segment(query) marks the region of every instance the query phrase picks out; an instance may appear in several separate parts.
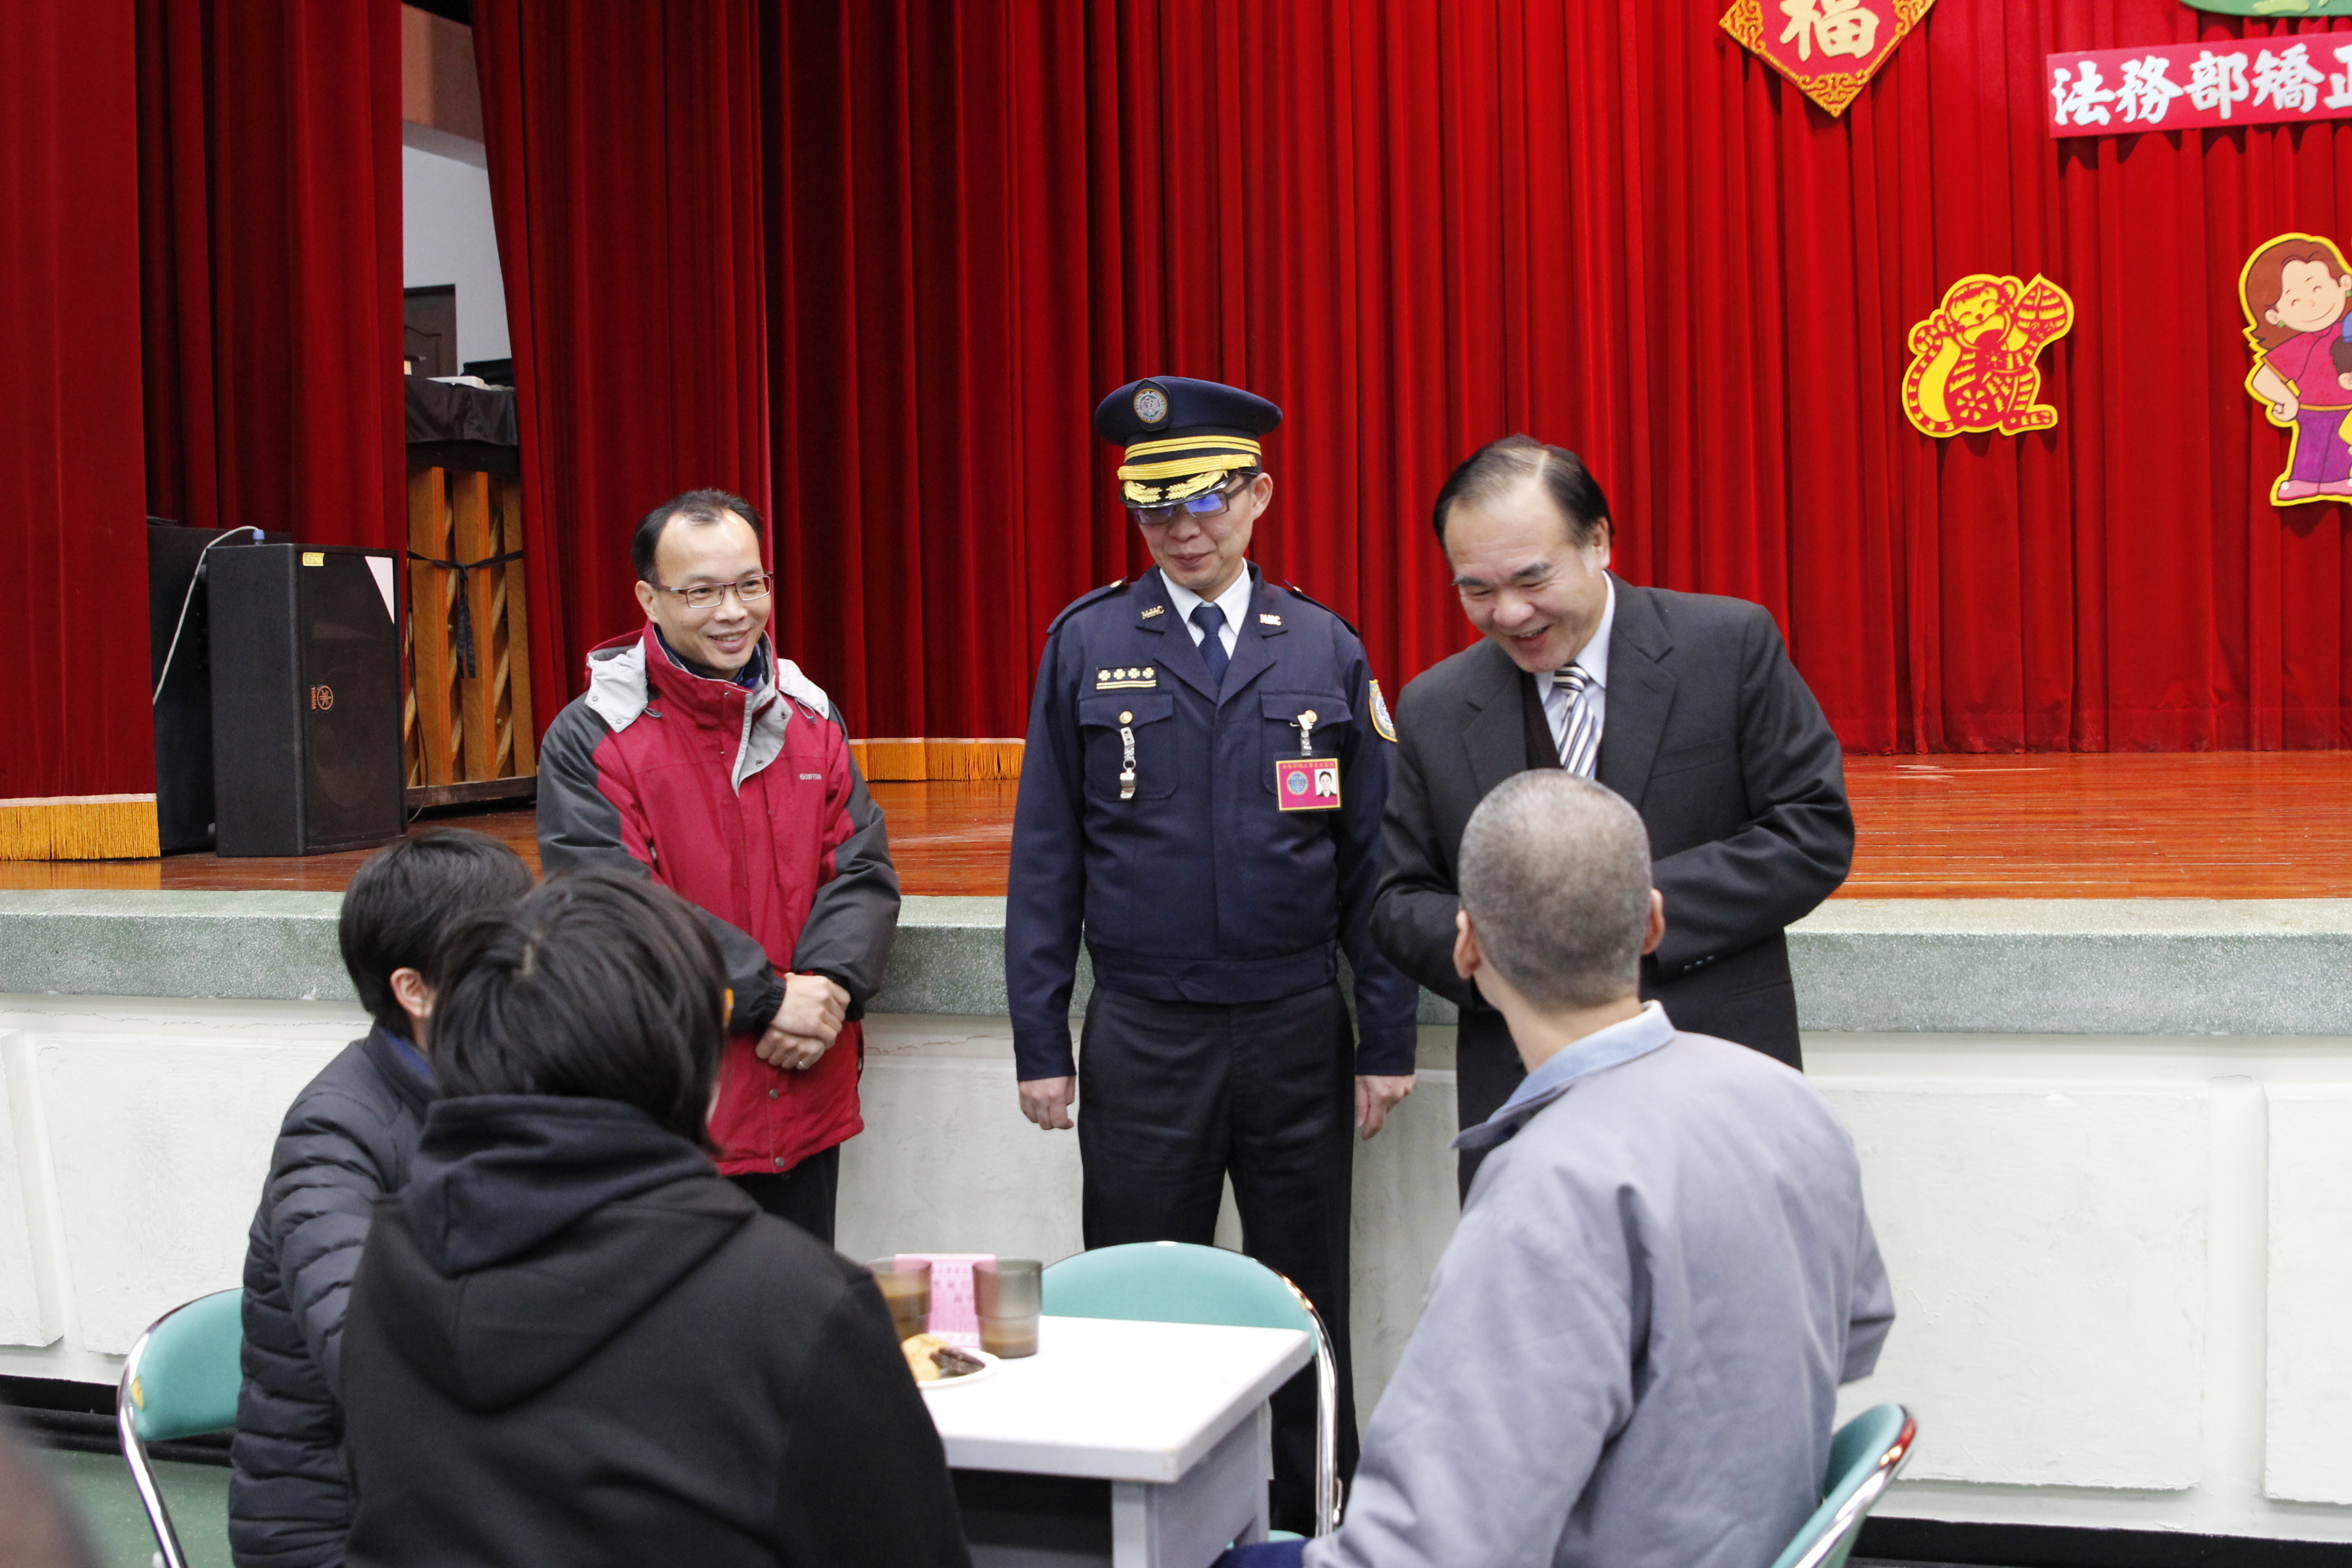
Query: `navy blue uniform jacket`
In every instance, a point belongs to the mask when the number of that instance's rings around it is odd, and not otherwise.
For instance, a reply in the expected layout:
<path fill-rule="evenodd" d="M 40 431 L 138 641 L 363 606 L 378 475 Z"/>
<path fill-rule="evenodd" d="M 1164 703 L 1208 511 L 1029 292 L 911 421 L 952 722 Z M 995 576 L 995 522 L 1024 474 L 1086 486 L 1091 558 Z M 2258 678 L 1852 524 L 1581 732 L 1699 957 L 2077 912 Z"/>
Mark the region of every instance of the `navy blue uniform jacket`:
<path fill-rule="evenodd" d="M 1375 729 L 1368 658 L 1346 622 L 1299 594 L 1265 583 L 1253 566 L 1254 593 L 1221 689 L 1176 612 L 1159 570 L 1080 598 L 1052 626 L 1037 673 L 1015 817 L 1006 926 L 1006 970 L 1019 1078 L 1024 1080 L 1073 1073 L 1068 1016 L 1082 924 L 1097 983 L 1146 998 L 1226 1005 L 1275 1000 L 1330 983 L 1343 944 L 1355 976 L 1359 1074 L 1399 1076 L 1413 1072 L 1418 988 L 1382 957 L 1370 938 L 1370 914 L 1382 868 L 1381 829 L 1395 747 Z M 1340 807 L 1286 813 L 1276 808 L 1276 760 L 1301 755 L 1297 715 L 1314 710 L 1313 754 L 1340 759 Z M 1121 800 L 1122 726 L 1134 732 L 1134 796 Z"/>

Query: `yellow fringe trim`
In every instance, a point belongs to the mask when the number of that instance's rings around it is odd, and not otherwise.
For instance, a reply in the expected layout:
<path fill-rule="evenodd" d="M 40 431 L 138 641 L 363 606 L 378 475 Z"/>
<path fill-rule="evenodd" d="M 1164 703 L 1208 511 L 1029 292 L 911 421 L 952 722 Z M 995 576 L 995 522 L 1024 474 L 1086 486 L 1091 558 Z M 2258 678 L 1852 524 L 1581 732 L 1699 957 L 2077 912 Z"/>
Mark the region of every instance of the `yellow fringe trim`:
<path fill-rule="evenodd" d="M 144 859 L 161 856 L 155 797 L 151 794 L 0 800 L 0 861 Z"/>
<path fill-rule="evenodd" d="M 1262 455 L 1262 446 L 1258 441 L 1246 437 L 1220 435 L 1193 435 L 1190 436 L 1160 438 L 1130 444 L 1125 450 L 1125 456 L 1131 460 L 1168 451 L 1191 451 L 1221 447 L 1227 450 L 1245 451 L 1254 456 Z"/>
<path fill-rule="evenodd" d="M 1152 481 L 1211 473 L 1225 472 L 1255 464 L 1236 460 L 1245 455 L 1229 450 L 1221 450 L 1186 458 L 1170 459 L 1150 463 L 1123 465 L 1117 471 L 1117 477 L 1124 481 Z"/>
<path fill-rule="evenodd" d="M 933 780 L 974 781 L 1018 779 L 1024 742 L 1018 739 L 875 738 L 850 742 L 853 755 L 868 781 L 910 782 Z"/>

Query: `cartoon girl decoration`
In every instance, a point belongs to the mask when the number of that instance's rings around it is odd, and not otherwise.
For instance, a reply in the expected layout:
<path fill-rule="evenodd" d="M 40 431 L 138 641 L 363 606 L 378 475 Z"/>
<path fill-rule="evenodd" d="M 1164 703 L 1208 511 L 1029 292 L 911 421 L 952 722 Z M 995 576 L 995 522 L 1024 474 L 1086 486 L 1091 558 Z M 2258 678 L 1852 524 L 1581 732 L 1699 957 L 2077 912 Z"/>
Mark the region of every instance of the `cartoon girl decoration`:
<path fill-rule="evenodd" d="M 2294 430 L 2288 468 L 2273 486 L 2273 499 L 2279 506 L 2352 498 L 2352 448 L 2343 428 L 2352 411 L 2352 345 L 2346 345 L 2347 296 L 2352 296 L 2352 271 L 2335 242 L 2322 237 L 2291 232 L 2267 241 L 2251 255 L 2241 273 L 2241 296 L 2255 364 L 2245 384 L 2250 394 L 2266 405 L 2270 422 Z"/>

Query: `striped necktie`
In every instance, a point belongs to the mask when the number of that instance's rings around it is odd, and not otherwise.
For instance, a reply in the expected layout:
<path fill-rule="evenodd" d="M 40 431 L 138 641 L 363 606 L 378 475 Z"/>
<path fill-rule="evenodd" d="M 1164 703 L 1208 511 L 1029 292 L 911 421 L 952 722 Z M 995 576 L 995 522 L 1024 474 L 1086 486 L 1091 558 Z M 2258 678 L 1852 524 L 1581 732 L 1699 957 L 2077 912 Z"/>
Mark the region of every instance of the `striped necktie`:
<path fill-rule="evenodd" d="M 1546 715 L 1564 768 L 1570 773 L 1590 779 L 1594 773 L 1601 730 L 1587 697 L 1591 676 L 1580 665 L 1572 664 L 1554 672 L 1545 698 Z"/>

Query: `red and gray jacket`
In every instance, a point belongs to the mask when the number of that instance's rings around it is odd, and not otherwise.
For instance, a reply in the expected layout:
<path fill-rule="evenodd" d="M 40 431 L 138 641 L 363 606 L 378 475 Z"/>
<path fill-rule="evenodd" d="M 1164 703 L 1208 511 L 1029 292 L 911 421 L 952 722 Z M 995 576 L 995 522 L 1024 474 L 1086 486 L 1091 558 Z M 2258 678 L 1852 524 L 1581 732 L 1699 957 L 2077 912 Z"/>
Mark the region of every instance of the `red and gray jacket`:
<path fill-rule="evenodd" d="M 676 661 L 651 627 L 591 650 L 589 690 L 561 711 L 541 741 L 537 835 L 546 874 L 602 866 L 646 872 L 702 910 L 725 958 L 735 998 L 717 1110 L 709 1127 L 722 1171 L 731 1174 L 783 1172 L 861 1131 L 857 1090 L 862 1031 L 854 1021 L 814 1067 L 786 1072 L 759 1060 L 752 1047 L 783 998 L 780 972 L 826 974 L 848 991 L 853 1021 L 881 985 L 901 901 L 883 818 L 851 757 L 844 724 L 824 693 L 763 640 L 756 685 L 696 676 Z"/>

